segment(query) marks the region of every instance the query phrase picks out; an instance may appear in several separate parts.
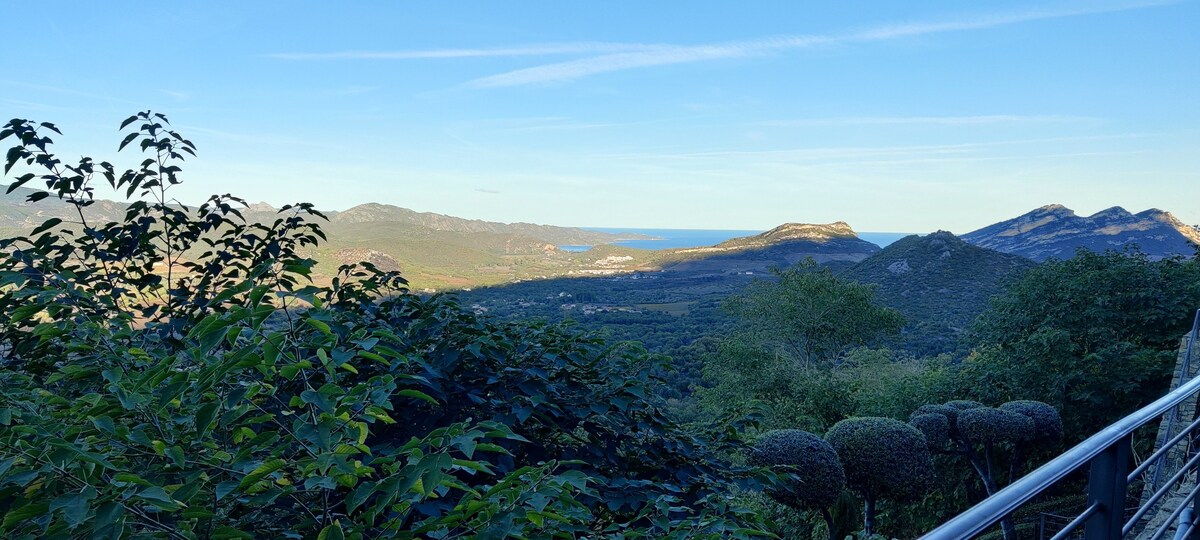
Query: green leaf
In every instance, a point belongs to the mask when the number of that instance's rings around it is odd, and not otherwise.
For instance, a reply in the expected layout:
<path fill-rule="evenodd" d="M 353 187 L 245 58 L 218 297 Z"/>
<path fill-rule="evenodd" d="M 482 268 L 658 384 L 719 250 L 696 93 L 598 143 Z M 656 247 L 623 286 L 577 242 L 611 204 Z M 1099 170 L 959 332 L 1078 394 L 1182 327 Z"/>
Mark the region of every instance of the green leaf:
<path fill-rule="evenodd" d="M 220 407 L 219 402 L 208 402 L 198 408 L 195 417 L 195 427 L 200 437 L 204 437 L 211 428 L 216 414 Z"/>
<path fill-rule="evenodd" d="M 167 457 L 178 466 L 181 467 L 185 466 L 186 462 L 183 450 L 178 446 L 172 446 L 167 448 L 165 452 Z"/>
<path fill-rule="evenodd" d="M 43 223 L 32 231 L 31 235 L 37 235 L 58 225 L 64 221 L 60 218 L 52 217 L 43 222 Z"/>
<path fill-rule="evenodd" d="M 107 434 L 113 434 L 115 431 L 115 427 L 112 419 L 107 416 L 93 417 L 91 420 L 94 426 L 101 431 Z"/>
<path fill-rule="evenodd" d="M 397 392 L 397 396 L 413 398 L 426 401 L 436 406 L 440 404 L 438 401 L 429 395 L 417 390 L 409 389 L 405 389 Z"/>
<path fill-rule="evenodd" d="M 238 490 L 244 490 L 258 482 L 271 473 L 285 466 L 287 462 L 282 459 L 277 458 L 268 460 L 264 462 L 245 477 L 238 485 Z"/>
<path fill-rule="evenodd" d="M 161 487 L 155 486 L 140 491 L 135 497 L 149 502 L 162 509 L 167 511 L 176 510 L 185 506 L 184 504 L 174 499 Z"/>
<path fill-rule="evenodd" d="M 332 414 L 335 410 L 334 404 L 321 392 L 310 390 L 306 390 L 300 394 L 301 399 L 304 403 L 316 405 L 321 411 Z"/>
<path fill-rule="evenodd" d="M 346 540 L 339 520 L 335 520 L 333 523 L 325 527 L 319 534 L 317 540 Z"/>
<path fill-rule="evenodd" d="M 321 332 L 327 336 L 332 334 L 330 326 L 326 323 L 322 321 L 316 319 L 310 318 L 305 319 L 305 323 Z"/>
<path fill-rule="evenodd" d="M 42 311 L 42 305 L 36 304 L 28 304 L 20 306 L 13 310 L 10 319 L 13 322 L 19 322 L 30 318 L 41 311 Z"/>
<path fill-rule="evenodd" d="M 238 488 L 238 482 L 234 481 L 225 481 L 216 485 L 214 491 L 215 498 L 218 500 L 222 499 L 230 493 Z"/>
<path fill-rule="evenodd" d="M 98 507 L 95 513 L 95 517 L 93 526 L 94 530 L 100 530 L 117 521 L 121 517 L 124 512 L 124 508 L 121 504 L 111 502 L 102 504 Z"/>
<path fill-rule="evenodd" d="M 6 514 L 0 527 L 5 529 L 9 529 L 15 525 L 20 523 L 46 514 L 49 509 L 49 503 L 40 502 L 26 505 L 10 511 Z"/>
<path fill-rule="evenodd" d="M 139 135 L 135 132 L 129 134 L 123 139 L 119 145 L 118 151 L 122 150 Z"/>
<path fill-rule="evenodd" d="M 227 526 L 221 526 L 214 530 L 212 538 L 215 540 L 226 540 L 241 539 L 252 540 L 257 537 L 253 535 L 235 528 Z"/>
<path fill-rule="evenodd" d="M 84 491 L 67 494 L 57 497 L 51 503 L 49 509 L 52 513 L 61 509 L 70 529 L 73 529 L 85 521 L 87 518 L 90 500 L 95 497 L 96 490 L 89 486 Z"/>

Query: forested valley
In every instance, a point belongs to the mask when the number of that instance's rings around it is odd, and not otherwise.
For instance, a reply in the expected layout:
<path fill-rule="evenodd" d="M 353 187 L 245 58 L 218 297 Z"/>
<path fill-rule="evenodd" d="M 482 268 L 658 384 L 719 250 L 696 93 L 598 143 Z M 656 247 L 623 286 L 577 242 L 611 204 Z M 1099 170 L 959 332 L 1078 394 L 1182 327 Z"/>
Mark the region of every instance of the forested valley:
<path fill-rule="evenodd" d="M 78 220 L 51 218 L 31 232 L 0 240 L 0 536 L 7 538 L 705 538 L 915 538 L 1099 428 L 1163 394 L 1170 380 L 1178 343 L 1200 302 L 1200 257 L 1153 259 L 1134 250 L 1078 253 L 1036 264 L 976 252 L 948 234 L 902 240 L 904 250 L 934 246 L 950 263 L 914 291 L 965 290 L 953 303 L 920 294 L 902 295 L 867 277 L 871 267 L 804 261 L 684 298 L 653 282 L 663 276 L 548 280 L 451 294 L 419 295 L 409 291 L 403 272 L 364 263 L 341 266 L 327 284 L 314 283 L 312 249 L 324 241 L 323 216 L 311 202 L 287 206 L 270 222 L 247 221 L 239 198 L 223 194 L 190 208 L 171 198 L 196 147 L 161 115 L 145 111 L 121 124 L 123 152 L 141 152 L 131 169 L 87 158 L 66 162 L 54 153 L 55 124 L 13 119 L 2 130 L 9 188 L 38 187 L 29 200 L 60 199 L 76 209 Z M 93 224 L 84 215 L 99 183 L 123 193 L 130 203 L 122 220 Z M 1012 517 L 995 537 L 1014 538 L 1030 513 L 1079 505 L 1070 488 Z M 950 283 L 982 266 L 994 281 Z M 617 303 L 638 309 L 588 309 Z"/>

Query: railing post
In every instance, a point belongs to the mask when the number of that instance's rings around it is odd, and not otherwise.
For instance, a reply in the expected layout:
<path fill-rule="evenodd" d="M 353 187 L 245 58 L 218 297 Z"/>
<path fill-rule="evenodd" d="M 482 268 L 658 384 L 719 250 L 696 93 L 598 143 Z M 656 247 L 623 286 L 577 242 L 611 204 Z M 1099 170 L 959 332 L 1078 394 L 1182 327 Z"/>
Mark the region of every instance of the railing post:
<path fill-rule="evenodd" d="M 1098 511 L 1087 521 L 1084 532 L 1085 540 L 1117 540 L 1121 538 L 1124 516 L 1124 512 L 1132 442 L 1132 434 L 1122 438 L 1091 460 L 1088 490 L 1088 505 L 1099 504 Z"/>

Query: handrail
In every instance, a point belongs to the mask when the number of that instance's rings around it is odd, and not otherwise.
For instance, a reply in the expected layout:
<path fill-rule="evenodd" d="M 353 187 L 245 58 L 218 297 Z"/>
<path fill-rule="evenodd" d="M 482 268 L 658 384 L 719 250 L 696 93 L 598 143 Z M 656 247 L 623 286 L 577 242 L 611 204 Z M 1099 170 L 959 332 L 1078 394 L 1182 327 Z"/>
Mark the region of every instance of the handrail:
<path fill-rule="evenodd" d="M 1195 314 L 1193 325 L 1188 340 L 1180 368 L 1180 372 L 1178 378 L 1181 384 L 1189 375 L 1191 370 L 1190 365 L 1193 347 L 1197 339 L 1198 331 L 1200 331 L 1200 309 L 1198 309 Z M 1174 429 L 1178 418 L 1178 407 L 1172 410 L 1167 423 L 1167 430 L 1160 435 L 1167 438 Z M 1151 480 L 1151 489 L 1157 489 L 1160 476 L 1165 460 L 1157 460 Z M 1162 450 L 1169 448 L 1173 444 L 1164 444 L 1160 446 Z"/>
<path fill-rule="evenodd" d="M 921 537 L 927 540 L 961 540 L 981 533 L 1068 475 L 1090 463 L 1092 459 L 1131 436 L 1135 430 L 1161 417 L 1171 409 L 1200 391 L 1200 377 L 1196 377 L 1150 404 L 1106 427 L 1099 432 L 964 512 Z"/>

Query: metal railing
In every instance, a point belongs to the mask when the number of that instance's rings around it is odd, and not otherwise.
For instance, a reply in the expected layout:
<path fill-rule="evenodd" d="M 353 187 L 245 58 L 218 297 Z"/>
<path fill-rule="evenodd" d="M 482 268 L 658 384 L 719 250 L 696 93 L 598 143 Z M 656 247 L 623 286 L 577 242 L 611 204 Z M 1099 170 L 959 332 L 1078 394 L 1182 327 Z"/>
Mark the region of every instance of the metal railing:
<path fill-rule="evenodd" d="M 1169 414 L 1178 419 L 1178 406 L 1200 393 L 1200 377 L 1187 378 L 1188 371 L 1181 373 L 1179 386 L 1163 397 L 1109 426 L 922 537 L 926 540 L 963 540 L 982 534 L 1072 473 L 1089 466 L 1087 502 L 1084 511 L 1074 516 L 1067 516 L 1071 521 L 1053 536 L 1053 540 L 1069 538 L 1081 527 L 1085 540 L 1108 540 L 1122 538 L 1131 533 L 1148 514 L 1166 502 L 1177 504 L 1171 514 L 1152 530 L 1139 531 L 1142 538 L 1160 540 L 1173 529 L 1177 531 L 1173 538 L 1187 538 L 1194 532 L 1195 522 L 1200 516 L 1200 483 L 1196 479 L 1200 456 L 1193 443 L 1200 442 L 1200 418 L 1191 423 L 1131 470 L 1131 456 L 1134 431 Z M 1143 475 L 1154 465 L 1156 477 L 1162 471 L 1157 466 L 1178 445 L 1183 445 L 1187 460 L 1174 475 L 1159 487 L 1157 478 L 1153 479 L 1153 493 L 1127 518 L 1125 504 L 1129 483 Z M 1183 362 L 1188 365 L 1200 326 L 1200 310 L 1198 309 Z M 1186 495 L 1172 492 L 1176 485 L 1190 480 L 1195 484 Z M 1181 500 L 1164 501 L 1168 494 L 1183 496 Z"/>

